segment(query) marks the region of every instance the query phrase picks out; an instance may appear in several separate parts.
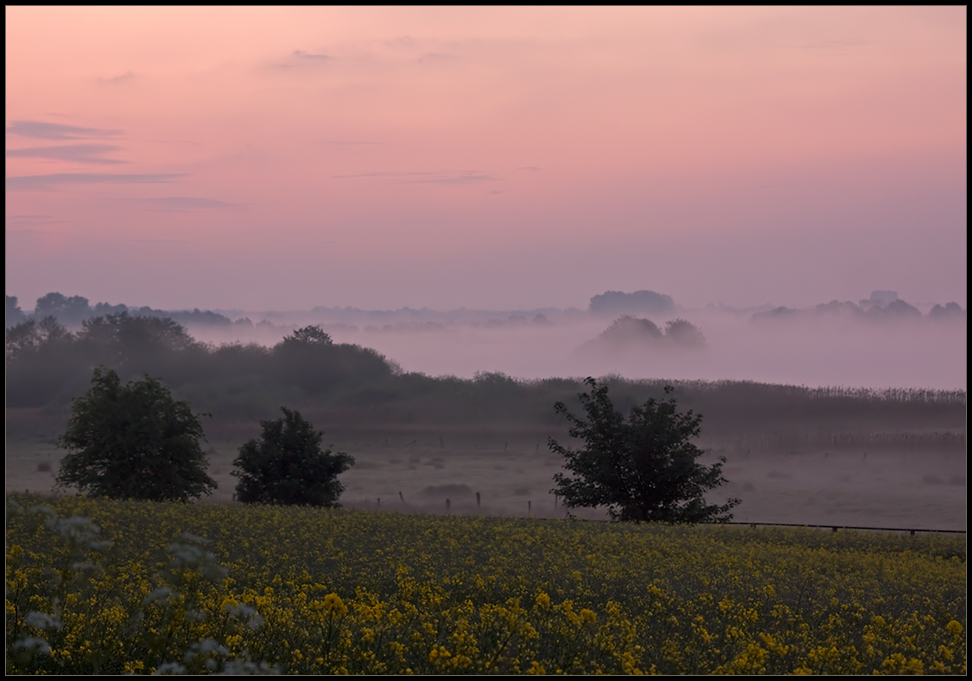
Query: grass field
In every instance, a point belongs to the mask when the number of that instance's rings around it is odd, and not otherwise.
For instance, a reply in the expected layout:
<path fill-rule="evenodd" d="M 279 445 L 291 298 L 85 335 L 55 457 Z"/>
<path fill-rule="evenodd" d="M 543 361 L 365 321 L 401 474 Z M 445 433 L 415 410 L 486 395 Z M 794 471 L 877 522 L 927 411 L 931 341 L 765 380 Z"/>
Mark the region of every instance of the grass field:
<path fill-rule="evenodd" d="M 736 521 L 847 525 L 867 527 L 965 530 L 967 526 L 967 458 L 964 441 L 936 447 L 861 443 L 831 448 L 800 444 L 796 435 L 762 447 L 741 438 L 702 438 L 698 444 L 709 451 L 703 462 L 712 464 L 720 454 L 728 457 L 724 470 L 729 483 L 716 492 L 723 497 L 740 497 L 744 502 L 734 510 Z M 348 508 L 445 514 L 447 498 L 452 513 L 532 517 L 563 517 L 564 510 L 549 492 L 562 463 L 546 449 L 547 432 L 509 429 L 493 431 L 455 428 L 376 431 L 325 434 L 325 442 L 356 457 L 356 465 L 340 477 L 346 488 L 340 502 Z M 51 442 L 11 440 L 6 444 L 6 492 L 50 492 L 64 451 L 56 449 Z M 257 433 L 241 434 L 235 442 L 208 442 L 210 474 L 220 486 L 208 501 L 231 502 L 236 479 L 230 475 L 239 443 Z M 604 518 L 605 513 L 580 509 L 578 515 L 589 519 Z"/>
<path fill-rule="evenodd" d="M 160 504 L 16 495 L 8 498 L 6 623 L 7 673 L 83 673 L 243 671 L 266 667 L 287 673 L 851 673 L 966 672 L 966 537 L 715 526 L 622 525 L 597 522 L 206 504 Z"/>

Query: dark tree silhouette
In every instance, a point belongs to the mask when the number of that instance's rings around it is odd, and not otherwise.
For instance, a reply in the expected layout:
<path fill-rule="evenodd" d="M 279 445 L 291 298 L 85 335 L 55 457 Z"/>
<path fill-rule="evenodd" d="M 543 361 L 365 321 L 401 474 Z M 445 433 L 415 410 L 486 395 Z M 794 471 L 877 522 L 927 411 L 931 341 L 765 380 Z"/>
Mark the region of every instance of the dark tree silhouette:
<path fill-rule="evenodd" d="M 702 495 L 726 482 L 721 472 L 722 458 L 719 463 L 707 467 L 696 462 L 704 452 L 689 441 L 700 433 L 701 416 L 691 412 L 679 413 L 674 399 L 649 400 L 643 405 L 633 407 L 627 422 L 609 400 L 607 386 L 598 386 L 595 379 L 588 378 L 584 381 L 591 389 L 591 393 L 581 393 L 579 397 L 586 414 L 586 420 L 571 414 L 562 402 L 555 403 L 555 411 L 565 415 L 571 425 L 569 435 L 584 440 L 585 448 L 578 450 L 568 450 L 551 437 L 548 444 L 551 450 L 564 457 L 566 469 L 577 476 L 572 478 L 559 473 L 553 477 L 557 485 L 552 491 L 561 497 L 567 507 L 606 507 L 612 519 L 621 521 L 708 522 L 728 522 L 733 516 L 727 512 L 740 501 L 732 498 L 723 506 L 706 504 Z M 665 386 L 666 396 L 675 389 Z"/>
<path fill-rule="evenodd" d="M 250 440 L 241 447 L 234 465 L 237 469 L 231 474 L 240 479 L 236 489 L 238 500 L 244 503 L 326 506 L 334 506 L 344 487 L 336 478 L 354 464 L 354 459 L 346 454 L 321 448 L 323 433 L 315 430 L 297 411 L 282 407 L 283 419 L 261 421 L 263 432 L 259 440 Z"/>
<path fill-rule="evenodd" d="M 334 344 L 330 336 L 318 326 L 309 326 L 294 331 L 274 347 L 273 352 L 279 368 L 279 375 L 285 382 L 299 386 L 309 394 L 321 393 L 343 384 L 386 378 L 392 374 L 392 368 L 384 357 L 372 349 L 346 344 Z"/>
<path fill-rule="evenodd" d="M 23 311 L 19 308 L 17 297 L 5 295 L 5 328 L 9 328 L 17 325 L 26 320 L 26 316 Z"/>
<path fill-rule="evenodd" d="M 199 443 L 204 433 L 198 417 L 192 413 L 188 403 L 174 400 L 168 388 L 155 379 L 147 377 L 124 386 L 115 372 L 96 368 L 92 381 L 93 385 L 87 394 L 74 400 L 72 417 L 58 445 L 71 451 L 62 460 L 57 482 L 59 488 L 73 487 L 92 495 L 119 499 L 168 500 L 188 500 L 211 492 L 217 485 L 206 473 L 206 460 Z"/>
<path fill-rule="evenodd" d="M 608 291 L 602 294 L 593 296 L 590 300 L 589 307 L 590 312 L 598 314 L 638 313 L 653 314 L 669 312 L 674 309 L 674 302 L 671 296 L 648 290 L 641 290 L 630 293 L 626 293 L 618 291 Z"/>
<path fill-rule="evenodd" d="M 35 317 L 54 316 L 62 323 L 72 325 L 80 324 L 85 319 L 92 315 L 88 299 L 81 296 L 75 296 L 67 297 L 57 292 L 52 292 L 38 299 L 35 308 Z"/>
<path fill-rule="evenodd" d="M 683 319 L 677 319 L 666 322 L 666 338 L 672 343 L 678 347 L 687 348 L 700 348 L 706 346 L 706 340 L 700 329 L 690 322 Z"/>

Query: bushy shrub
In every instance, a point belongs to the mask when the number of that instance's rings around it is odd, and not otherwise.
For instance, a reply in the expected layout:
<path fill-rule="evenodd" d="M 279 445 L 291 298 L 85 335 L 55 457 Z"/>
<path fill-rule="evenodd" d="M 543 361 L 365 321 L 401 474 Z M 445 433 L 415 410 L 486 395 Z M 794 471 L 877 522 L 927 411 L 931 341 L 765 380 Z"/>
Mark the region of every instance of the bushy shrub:
<path fill-rule="evenodd" d="M 250 440 L 240 448 L 233 473 L 239 480 L 236 490 L 237 500 L 246 503 L 325 506 L 334 506 L 344 487 L 336 477 L 347 470 L 355 461 L 350 455 L 321 448 L 323 433 L 318 431 L 296 411 L 282 407 L 283 419 L 261 421 L 263 431 L 259 440 Z"/>

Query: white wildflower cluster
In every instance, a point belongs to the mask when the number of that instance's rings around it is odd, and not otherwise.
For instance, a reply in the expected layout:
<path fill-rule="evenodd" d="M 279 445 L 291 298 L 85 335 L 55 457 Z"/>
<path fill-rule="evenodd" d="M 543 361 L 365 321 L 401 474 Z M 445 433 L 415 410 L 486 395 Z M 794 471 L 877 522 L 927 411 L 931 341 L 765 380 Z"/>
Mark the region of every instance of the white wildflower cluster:
<path fill-rule="evenodd" d="M 153 674 L 158 675 L 181 675 L 191 673 L 195 671 L 220 675 L 266 675 L 279 674 L 279 669 L 264 663 L 256 663 L 250 660 L 248 654 L 244 653 L 243 657 L 230 657 L 230 651 L 224 646 L 212 639 L 206 639 L 198 643 L 193 644 L 183 657 L 182 663 L 174 662 L 165 663 L 159 666 Z"/>
<path fill-rule="evenodd" d="M 252 661 L 247 657 L 227 660 L 224 664 L 222 670 L 216 675 L 279 675 L 280 671 L 278 667 L 269 665 L 265 662 L 256 663 Z"/>
<path fill-rule="evenodd" d="M 51 655 L 51 650 L 49 644 L 45 639 L 36 637 L 27 637 L 27 638 L 16 641 L 14 645 L 14 650 L 25 652 L 32 656 L 35 655 Z"/>
<path fill-rule="evenodd" d="M 209 581 L 216 583 L 226 578 L 228 570 L 219 564 L 214 554 L 205 548 L 209 542 L 205 539 L 188 533 L 184 533 L 167 549 L 173 557 L 173 567 L 177 569 L 189 569 L 198 570 Z"/>
<path fill-rule="evenodd" d="M 257 630 L 264 623 L 264 618 L 251 606 L 240 603 L 235 603 L 224 606 L 226 611 L 231 615 L 243 619 L 249 618 L 246 625 L 252 630 Z"/>
<path fill-rule="evenodd" d="M 55 630 L 59 629 L 63 626 L 62 622 L 48 614 L 39 612 L 32 612 L 28 613 L 25 619 L 25 623 L 28 627 L 41 630 Z"/>
<path fill-rule="evenodd" d="M 188 663 L 192 663 L 195 658 L 200 658 L 196 661 L 201 661 L 206 670 L 210 672 L 214 672 L 218 670 L 220 657 L 225 657 L 229 655 L 229 650 L 214 640 L 212 639 L 206 639 L 198 643 L 192 644 L 184 656 L 184 662 Z"/>
<path fill-rule="evenodd" d="M 143 606 L 146 606 L 157 601 L 163 607 L 168 606 L 173 599 L 177 597 L 177 593 L 171 588 L 163 586 L 158 588 L 147 594 L 143 600 Z"/>
<path fill-rule="evenodd" d="M 98 541 L 98 535 L 101 529 L 88 518 L 77 516 L 62 520 L 58 518 L 54 511 L 46 507 L 37 506 L 32 509 L 45 513 L 48 517 L 44 524 L 49 529 L 58 533 L 65 541 L 69 547 L 75 550 L 104 552 L 113 545 L 111 541 Z"/>
<path fill-rule="evenodd" d="M 208 549 L 208 540 L 185 532 L 167 548 L 171 558 L 170 568 L 162 574 L 165 583 L 144 596 L 141 609 L 132 615 L 125 627 L 127 632 L 134 635 L 144 624 L 147 606 L 154 605 L 169 610 L 165 617 L 181 617 L 188 621 L 203 621 L 209 616 L 202 608 L 181 608 L 189 605 L 180 594 L 180 584 L 193 584 L 196 574 L 216 585 L 227 578 L 228 569 L 219 564 L 213 552 Z M 41 513 L 44 517 L 44 526 L 61 537 L 73 554 L 67 570 L 53 571 L 58 574 L 73 573 L 87 583 L 90 578 L 104 576 L 104 570 L 98 564 L 86 560 L 86 554 L 91 551 L 103 552 L 112 546 L 112 542 L 99 540 L 100 528 L 88 518 L 77 516 L 62 520 L 52 508 L 39 505 L 27 509 L 8 497 L 8 514 Z M 191 646 L 179 661 L 166 662 L 155 669 L 155 675 L 191 674 L 256 675 L 280 674 L 279 669 L 264 662 L 253 662 L 245 649 L 235 656 L 227 647 L 212 639 L 206 639 Z M 60 601 L 57 597 L 52 599 L 53 614 L 34 611 L 27 613 L 24 624 L 30 635 L 15 641 L 12 650 L 20 665 L 29 665 L 37 656 L 51 656 L 51 645 L 40 634 L 61 629 L 64 625 L 60 619 Z M 264 619 L 253 606 L 230 600 L 224 607 L 228 614 L 243 621 L 254 632 L 262 626 Z M 62 578 L 58 575 L 57 584 L 65 586 Z"/>
<path fill-rule="evenodd" d="M 100 528 L 89 519 L 78 516 L 62 520 L 53 509 L 42 505 L 36 505 L 26 509 L 14 500 L 7 498 L 8 511 L 13 514 L 39 513 L 45 516 L 44 526 L 62 537 L 75 556 L 79 557 L 87 551 L 103 552 L 112 546 L 112 542 L 98 540 Z M 24 620 L 25 627 L 39 631 L 54 631 L 60 629 L 63 625 L 59 618 L 60 610 L 58 598 L 53 598 L 54 614 L 32 611 L 27 614 Z M 51 648 L 46 639 L 36 636 L 31 636 L 14 641 L 14 649 L 18 654 L 30 657 L 51 654 Z M 94 563 L 76 560 L 70 564 L 70 570 L 84 575 L 99 576 L 103 574 L 102 568 Z"/>
<path fill-rule="evenodd" d="M 163 663 L 157 667 L 153 675 L 183 675 L 186 673 L 186 669 L 181 664 L 174 662 L 170 662 L 168 663 Z"/>
<path fill-rule="evenodd" d="M 104 575 L 104 570 L 97 564 L 89 562 L 73 562 L 70 567 L 72 571 L 74 571 L 90 577 L 99 577 Z"/>

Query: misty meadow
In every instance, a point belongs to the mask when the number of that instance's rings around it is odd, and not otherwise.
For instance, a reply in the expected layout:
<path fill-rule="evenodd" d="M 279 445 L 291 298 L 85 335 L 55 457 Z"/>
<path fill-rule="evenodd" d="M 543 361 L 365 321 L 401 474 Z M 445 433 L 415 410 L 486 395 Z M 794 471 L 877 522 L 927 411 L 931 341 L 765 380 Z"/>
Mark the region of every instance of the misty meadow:
<path fill-rule="evenodd" d="M 283 336 L 276 343 L 201 342 L 163 311 L 88 303 L 83 297 L 48 294 L 28 316 L 8 296 L 9 327 L 6 334 L 8 489 L 48 490 L 63 452 L 53 446 L 67 421 L 71 400 L 88 390 L 93 366 L 116 370 L 124 382 L 148 375 L 159 379 L 206 417 L 204 423 L 217 499 L 232 499 L 231 460 L 236 449 L 284 406 L 299 409 L 337 446 L 355 456 L 358 464 L 346 474 L 345 504 L 365 508 L 443 511 L 448 498 L 450 508 L 478 512 L 558 516 L 550 480 L 563 463 L 547 449 L 548 438 L 565 438 L 567 425 L 553 411 L 555 401 L 576 407 L 580 378 L 517 378 L 499 371 L 479 371 L 469 378 L 410 371 L 367 345 L 336 342 L 325 330 L 354 334 L 336 321 L 299 327 L 267 314 L 253 325 L 210 312 L 180 313 L 201 335 L 215 327 L 247 333 L 260 328 Z M 621 413 L 661 394 L 665 385 L 672 384 L 681 407 L 703 415 L 700 443 L 711 461 L 725 455 L 729 484 L 716 493 L 743 498 L 738 520 L 894 527 L 965 528 L 966 393 L 964 389 L 816 387 L 731 380 L 707 381 L 682 378 L 626 379 L 614 372 L 603 379 Z M 644 301 L 629 293 L 628 305 L 601 312 L 597 295 L 585 313 L 475 316 L 431 330 L 400 329 L 390 320 L 381 331 L 358 331 L 359 337 L 418 337 L 431 349 L 461 333 L 509 334 L 500 354 L 522 341 L 522 328 L 553 337 L 567 327 L 584 339 L 564 357 L 581 367 L 594 359 L 659 362 L 676 372 L 680 363 L 700 363 L 720 338 L 677 315 L 698 316 L 673 308 L 670 296 Z M 924 315 L 909 313 L 898 319 L 861 312 L 844 320 L 886 338 L 937 339 L 947 334 L 964 344 L 964 309 L 943 318 L 938 305 Z M 806 331 L 807 319 L 792 322 L 775 311 L 768 322 L 758 312 L 745 321 L 750 334 Z M 801 314 L 820 324 L 833 323 L 827 305 Z M 675 319 L 660 326 L 639 315 L 660 315 Z M 380 313 L 340 310 L 361 320 Z M 483 364 L 499 356 L 479 348 Z M 602 329 L 591 339 L 587 329 Z"/>
<path fill-rule="evenodd" d="M 967 674 L 967 8 L 963 6 L 811 7 L 10 6 L 6 9 L 5 346 L 5 670 L 7 674 Z"/>
<path fill-rule="evenodd" d="M 605 508 L 566 508 L 552 482 L 566 465 L 553 444 L 569 435 L 553 404 L 577 410 L 583 382 L 568 378 L 517 379 L 500 372 L 477 372 L 472 379 L 410 372 L 370 347 L 334 341 L 322 328 L 348 333 L 350 326 L 286 326 L 196 310 L 180 313 L 97 304 L 52 292 L 28 316 L 8 295 L 5 364 L 7 383 L 7 671 L 59 673 L 460 673 L 757 673 L 964 672 L 966 542 L 954 535 L 880 535 L 768 529 L 692 531 L 650 522 L 648 533 L 564 522 L 563 517 L 606 520 Z M 751 522 L 929 530 L 966 529 L 966 391 L 958 390 L 809 387 L 740 381 L 626 379 L 615 373 L 600 380 L 621 412 L 674 391 L 681 406 L 703 415 L 699 464 L 722 464 L 727 481 L 706 495 L 707 502 L 737 504 L 734 517 Z M 26 495 L 25 489 L 50 495 L 72 400 L 86 391 L 92 367 L 117 371 L 121 381 L 155 376 L 205 417 L 207 479 L 219 504 L 169 504 Z M 262 516 L 259 505 L 240 505 L 231 475 L 234 455 L 283 404 L 300 409 L 342 453 L 340 512 Z M 570 353 L 569 359 L 696 360 L 711 344 L 701 328 L 679 316 L 660 326 L 647 316 L 675 314 L 670 298 L 616 293 L 611 310 L 598 309 L 605 297 L 592 297 L 585 328 L 608 325 Z M 964 311 L 935 306 L 927 315 L 905 309 L 900 320 L 888 302 L 837 314 L 879 333 L 964 334 Z M 547 332 L 565 324 L 564 315 L 549 311 L 466 320 L 466 329 L 508 332 L 530 326 Z M 200 342 L 175 317 L 200 330 L 287 332 L 277 343 Z M 757 333 L 800 316 L 830 324 L 833 306 L 807 311 L 756 313 L 747 322 Z M 881 596 L 890 586 L 852 576 L 889 570 L 904 576 L 891 603 Z M 447 326 L 413 320 L 404 331 L 434 343 Z M 936 585 L 934 602 L 910 585 L 917 579 Z M 889 567 L 905 547 L 910 562 Z M 390 322 L 378 334 L 403 333 Z"/>

